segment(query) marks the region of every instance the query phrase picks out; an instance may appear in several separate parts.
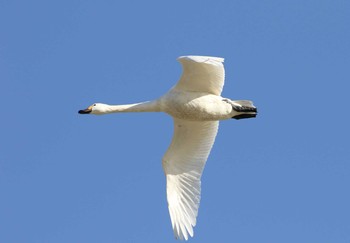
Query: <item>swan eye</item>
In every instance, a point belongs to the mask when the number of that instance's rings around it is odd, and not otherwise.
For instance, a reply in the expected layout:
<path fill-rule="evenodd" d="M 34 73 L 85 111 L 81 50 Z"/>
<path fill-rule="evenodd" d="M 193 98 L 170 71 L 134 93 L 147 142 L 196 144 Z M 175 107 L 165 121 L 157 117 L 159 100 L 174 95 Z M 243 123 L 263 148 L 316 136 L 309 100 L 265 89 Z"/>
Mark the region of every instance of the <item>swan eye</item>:
<path fill-rule="evenodd" d="M 93 104 L 93 106 L 96 106 L 96 104 Z"/>

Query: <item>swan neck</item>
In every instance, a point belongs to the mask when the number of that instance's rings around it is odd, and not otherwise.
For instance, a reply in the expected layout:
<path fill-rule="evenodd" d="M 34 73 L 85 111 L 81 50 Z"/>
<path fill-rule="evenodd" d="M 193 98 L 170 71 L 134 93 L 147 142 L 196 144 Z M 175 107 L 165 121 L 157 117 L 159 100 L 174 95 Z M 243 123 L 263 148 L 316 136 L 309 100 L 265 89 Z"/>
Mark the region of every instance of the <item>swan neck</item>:
<path fill-rule="evenodd" d="M 108 109 L 108 113 L 125 112 L 159 112 L 160 110 L 159 106 L 157 101 L 149 101 L 145 102 L 137 103 L 133 104 L 117 105 L 110 105 Z"/>

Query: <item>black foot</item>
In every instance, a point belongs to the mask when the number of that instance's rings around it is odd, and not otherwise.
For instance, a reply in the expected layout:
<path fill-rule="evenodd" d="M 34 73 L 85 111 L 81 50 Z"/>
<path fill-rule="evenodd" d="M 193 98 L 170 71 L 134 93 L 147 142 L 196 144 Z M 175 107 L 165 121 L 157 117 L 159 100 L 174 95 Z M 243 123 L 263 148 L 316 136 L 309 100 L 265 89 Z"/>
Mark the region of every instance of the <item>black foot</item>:
<path fill-rule="evenodd" d="M 239 114 L 241 115 L 237 115 L 233 117 L 232 118 L 232 119 L 236 119 L 236 120 L 248 118 L 255 118 L 256 116 L 256 114 Z"/>
<path fill-rule="evenodd" d="M 235 111 L 240 112 L 257 112 L 257 108 L 255 107 L 244 106 L 240 106 L 232 105 L 232 107 Z"/>

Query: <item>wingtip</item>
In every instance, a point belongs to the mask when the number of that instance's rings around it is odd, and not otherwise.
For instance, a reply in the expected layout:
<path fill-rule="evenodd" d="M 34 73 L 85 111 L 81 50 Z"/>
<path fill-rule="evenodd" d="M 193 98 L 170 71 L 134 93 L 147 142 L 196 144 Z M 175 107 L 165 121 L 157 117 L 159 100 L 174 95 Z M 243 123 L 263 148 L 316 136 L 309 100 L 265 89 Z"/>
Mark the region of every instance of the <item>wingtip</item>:
<path fill-rule="evenodd" d="M 223 63 L 224 62 L 224 58 L 221 57 L 205 56 L 187 55 L 189 56 L 181 56 L 176 59 L 180 62 L 183 60 L 188 60 L 196 62 L 204 62 L 211 61 Z"/>

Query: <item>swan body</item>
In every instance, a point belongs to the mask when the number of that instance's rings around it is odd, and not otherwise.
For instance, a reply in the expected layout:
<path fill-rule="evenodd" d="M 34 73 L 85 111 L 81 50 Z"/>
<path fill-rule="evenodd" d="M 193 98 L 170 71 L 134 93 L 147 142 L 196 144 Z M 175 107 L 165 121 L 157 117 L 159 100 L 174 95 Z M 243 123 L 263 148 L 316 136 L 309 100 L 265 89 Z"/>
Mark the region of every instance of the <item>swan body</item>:
<path fill-rule="evenodd" d="M 167 186 L 167 196 L 168 206 L 175 237 L 182 240 L 187 240 L 189 235 L 193 238 L 193 227 L 195 226 L 200 202 L 201 184 L 201 175 L 218 131 L 219 121 L 232 118 L 238 119 L 255 117 L 258 111 L 251 101 L 245 100 L 235 101 L 221 97 L 225 76 L 223 64 L 224 58 L 201 56 L 184 56 L 177 59 L 183 65 L 183 73 L 177 84 L 167 93 L 157 100 L 127 105 L 111 105 L 96 103 L 84 110 L 80 110 L 79 114 L 94 114 L 98 115 L 111 113 L 132 112 L 164 112 L 173 117 L 174 125 L 174 133 L 172 141 L 162 160 L 163 168 L 166 176 Z"/>
<path fill-rule="evenodd" d="M 199 92 L 194 92 L 184 91 L 173 89 L 160 99 L 161 105 L 163 111 L 176 118 L 195 121 L 212 121 L 228 119 L 233 117 L 232 106 L 226 102 L 223 101 L 222 97 L 211 94 Z"/>

